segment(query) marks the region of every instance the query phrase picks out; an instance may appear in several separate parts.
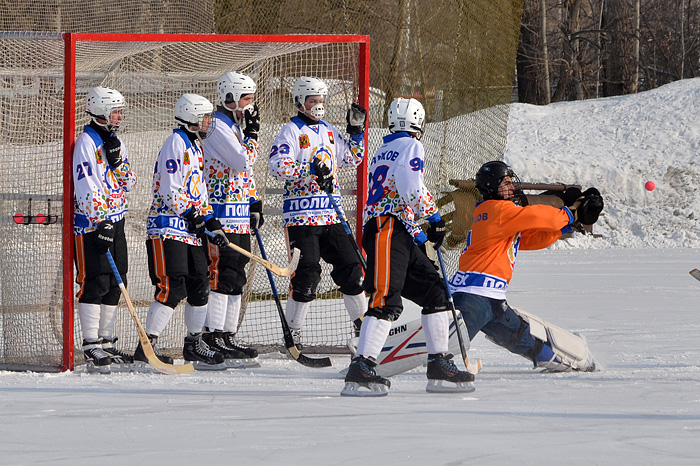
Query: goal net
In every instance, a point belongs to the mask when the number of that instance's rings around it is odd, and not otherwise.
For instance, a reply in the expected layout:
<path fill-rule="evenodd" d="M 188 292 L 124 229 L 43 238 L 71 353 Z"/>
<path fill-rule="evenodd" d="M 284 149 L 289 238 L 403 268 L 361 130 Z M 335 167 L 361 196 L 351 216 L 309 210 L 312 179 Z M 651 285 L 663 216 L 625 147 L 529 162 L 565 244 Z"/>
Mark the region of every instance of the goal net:
<path fill-rule="evenodd" d="M 355 101 L 379 113 L 383 100 L 373 104 L 368 91 L 368 36 L 262 36 L 6 33 L 0 35 L 0 112 L 4 134 L 0 149 L 3 165 L 0 176 L 0 279 L 0 369 L 66 369 L 82 362 L 81 335 L 74 304 L 73 265 L 71 144 L 89 121 L 85 110 L 85 96 L 92 87 L 105 86 L 121 91 L 127 103 L 124 131 L 120 134 L 129 151 L 131 165 L 139 180 L 136 187 L 128 196 L 130 209 L 125 222 L 129 252 L 128 291 L 143 322 L 155 290 L 149 280 L 145 244 L 146 217 L 152 198 L 152 177 L 155 160 L 162 144 L 175 126 L 173 106 L 183 93 L 201 94 L 216 104 L 216 81 L 223 72 L 238 71 L 250 75 L 257 83 L 256 101 L 261 111 L 260 154 L 253 172 L 265 209 L 266 222 L 261 232 L 270 261 L 283 265 L 288 260 L 281 216 L 281 184 L 268 174 L 268 152 L 276 134 L 294 113 L 290 89 L 299 76 L 316 76 L 326 81 L 330 91 L 325 119 L 340 128 L 345 128 L 345 110 Z M 250 263 L 237 338 L 264 351 L 278 350 L 282 342 L 279 319 L 265 269 Z M 319 298 L 309 313 L 304 330 L 305 346 L 327 350 L 344 346 L 352 331 L 340 295 L 330 277 L 330 269 L 323 263 L 323 280 L 318 289 Z M 345 210 L 351 227 L 355 230 L 357 206 L 363 204 L 363 172 L 344 168 L 340 175 Z M 159 340 L 159 347 L 180 358 L 185 330 L 182 303 Z M 120 347 L 131 353 L 137 345 L 138 335 L 122 300 L 115 331 Z M 275 277 L 284 305 L 289 280 Z M 254 241 L 253 253 L 259 254 Z"/>

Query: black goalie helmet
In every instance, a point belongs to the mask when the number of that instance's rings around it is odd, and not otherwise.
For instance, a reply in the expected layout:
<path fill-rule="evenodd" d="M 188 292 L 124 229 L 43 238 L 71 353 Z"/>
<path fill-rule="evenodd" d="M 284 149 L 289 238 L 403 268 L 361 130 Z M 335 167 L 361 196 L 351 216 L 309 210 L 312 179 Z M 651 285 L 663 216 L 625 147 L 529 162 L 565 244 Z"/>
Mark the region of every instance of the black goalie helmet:
<path fill-rule="evenodd" d="M 501 161 L 491 161 L 482 165 L 476 174 L 475 179 L 475 186 L 485 200 L 495 199 L 496 200 L 504 200 L 504 198 L 498 194 L 498 187 L 506 176 L 510 177 L 512 181 L 514 189 L 514 195 L 510 199 L 521 205 L 520 199 L 524 198 L 521 186 L 521 182 L 510 166 Z"/>

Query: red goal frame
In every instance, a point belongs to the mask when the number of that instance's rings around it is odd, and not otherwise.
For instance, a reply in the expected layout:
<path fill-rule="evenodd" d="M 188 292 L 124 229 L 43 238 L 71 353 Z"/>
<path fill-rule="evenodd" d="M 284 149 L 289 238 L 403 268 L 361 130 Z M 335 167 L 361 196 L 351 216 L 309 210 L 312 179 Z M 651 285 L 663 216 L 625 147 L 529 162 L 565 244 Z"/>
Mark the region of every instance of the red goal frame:
<path fill-rule="evenodd" d="M 64 33 L 64 71 L 63 186 L 62 264 L 63 280 L 62 324 L 64 341 L 63 345 L 61 370 L 74 370 L 74 271 L 73 196 L 72 158 L 76 126 L 76 107 L 75 103 L 76 89 L 76 45 L 82 41 L 121 42 L 279 42 L 302 43 L 357 43 L 359 47 L 358 64 L 358 78 L 359 104 L 369 109 L 369 58 L 370 36 L 366 35 L 232 35 L 210 34 L 122 34 L 100 33 Z M 362 219 L 361 213 L 367 196 L 367 160 L 358 167 L 357 178 L 357 216 L 356 220 L 357 242 L 361 245 Z M 367 147 L 367 134 L 365 134 L 365 146 Z"/>

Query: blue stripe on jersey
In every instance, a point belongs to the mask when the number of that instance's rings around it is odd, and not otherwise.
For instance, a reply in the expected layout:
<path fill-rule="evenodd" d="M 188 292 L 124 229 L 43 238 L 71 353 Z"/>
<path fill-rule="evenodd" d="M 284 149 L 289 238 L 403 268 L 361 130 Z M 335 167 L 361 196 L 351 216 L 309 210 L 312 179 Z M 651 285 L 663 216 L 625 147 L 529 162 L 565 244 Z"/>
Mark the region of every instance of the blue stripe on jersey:
<path fill-rule="evenodd" d="M 213 216 L 219 220 L 226 219 L 244 219 L 248 221 L 250 217 L 250 205 L 247 201 L 242 203 L 212 204 L 210 204 L 213 210 Z"/>
<path fill-rule="evenodd" d="M 88 125 L 84 125 L 84 132 L 93 139 L 94 143 L 95 143 L 96 147 L 100 147 L 103 143 L 103 141 L 101 137 L 97 132 L 95 129 Z"/>
<path fill-rule="evenodd" d="M 499 277 L 492 275 L 475 272 L 469 272 L 457 271 L 449 282 L 450 286 L 455 289 L 465 287 L 477 287 L 499 289 L 505 290 L 508 286 L 507 281 Z"/>

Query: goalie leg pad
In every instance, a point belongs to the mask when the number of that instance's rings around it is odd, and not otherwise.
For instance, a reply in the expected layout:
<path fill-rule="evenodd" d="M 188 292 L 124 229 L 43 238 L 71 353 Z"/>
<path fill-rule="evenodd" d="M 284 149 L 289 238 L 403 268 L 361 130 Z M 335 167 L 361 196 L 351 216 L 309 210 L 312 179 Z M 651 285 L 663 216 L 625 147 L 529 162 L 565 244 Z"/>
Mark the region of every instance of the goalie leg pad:
<path fill-rule="evenodd" d="M 551 347 L 554 356 L 548 361 L 538 361 L 535 366 L 540 367 L 549 372 L 561 372 L 571 370 L 589 372 L 595 370 L 595 363 L 592 355 L 589 350 L 586 339 L 580 335 L 572 333 L 548 322 L 537 316 L 521 310 L 513 308 L 513 310 L 529 324 L 531 335 Z"/>

